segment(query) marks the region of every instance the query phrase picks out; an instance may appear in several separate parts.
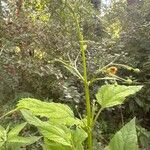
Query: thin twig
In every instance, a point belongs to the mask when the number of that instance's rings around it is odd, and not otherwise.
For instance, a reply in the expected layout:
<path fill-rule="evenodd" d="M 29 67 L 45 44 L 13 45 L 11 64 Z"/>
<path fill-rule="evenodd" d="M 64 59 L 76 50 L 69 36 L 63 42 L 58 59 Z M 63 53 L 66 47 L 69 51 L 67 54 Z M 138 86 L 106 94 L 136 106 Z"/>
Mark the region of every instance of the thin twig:
<path fill-rule="evenodd" d="M 99 116 L 103 109 L 104 108 L 100 108 L 97 114 L 94 119 L 92 126 L 94 127 L 95 124 Z"/>
<path fill-rule="evenodd" d="M 102 71 L 106 68 L 113 64 L 120 56 L 120 55 L 116 57 L 115 57 L 113 61 L 112 61 L 108 64 L 105 66 L 101 68 L 96 71 L 96 74 Z"/>
<path fill-rule="evenodd" d="M 77 63 L 80 53 L 81 52 L 79 52 L 74 62 L 75 68 L 77 68 Z"/>

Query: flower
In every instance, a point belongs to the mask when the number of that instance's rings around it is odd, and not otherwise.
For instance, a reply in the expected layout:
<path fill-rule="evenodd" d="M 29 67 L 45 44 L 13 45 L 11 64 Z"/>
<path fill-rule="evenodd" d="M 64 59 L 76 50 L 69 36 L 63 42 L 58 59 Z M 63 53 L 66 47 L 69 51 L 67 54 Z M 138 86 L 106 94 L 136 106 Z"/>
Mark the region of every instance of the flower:
<path fill-rule="evenodd" d="M 110 75 L 115 75 L 116 74 L 118 70 L 117 67 L 113 66 L 108 68 L 107 68 L 106 72 Z"/>

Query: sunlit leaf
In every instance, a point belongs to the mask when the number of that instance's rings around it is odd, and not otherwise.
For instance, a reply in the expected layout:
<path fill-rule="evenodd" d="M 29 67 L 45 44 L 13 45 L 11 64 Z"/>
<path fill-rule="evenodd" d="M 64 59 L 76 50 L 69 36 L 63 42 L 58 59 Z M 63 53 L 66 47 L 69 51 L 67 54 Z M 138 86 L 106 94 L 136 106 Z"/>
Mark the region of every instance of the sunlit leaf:
<path fill-rule="evenodd" d="M 26 109 L 31 111 L 34 115 L 38 116 L 45 117 L 49 118 L 50 122 L 59 123 L 61 124 L 72 125 L 76 123 L 78 123 L 79 120 L 76 118 L 75 118 L 73 113 L 71 109 L 66 105 L 58 103 L 52 103 L 54 102 L 49 103 L 47 102 L 43 102 L 39 100 L 30 98 L 26 98 L 21 100 L 20 100 L 17 106 L 19 110 L 20 109 Z"/>
<path fill-rule="evenodd" d="M 30 111 L 26 110 L 23 110 L 21 111 L 23 115 L 27 122 L 31 124 L 36 126 L 39 130 L 42 135 L 48 139 L 55 142 L 62 144 L 62 145 L 71 146 L 71 134 L 70 130 L 66 127 L 62 125 L 61 126 L 59 125 L 55 125 L 48 122 L 44 122 L 39 119 L 33 115 Z"/>
<path fill-rule="evenodd" d="M 143 86 L 133 86 L 117 85 L 103 85 L 98 91 L 98 93 L 96 95 L 97 100 L 99 104 L 100 104 L 102 108 L 113 107 L 111 106 L 119 105 L 123 103 L 126 97 L 132 94 L 134 94 L 139 91 L 142 87 Z"/>

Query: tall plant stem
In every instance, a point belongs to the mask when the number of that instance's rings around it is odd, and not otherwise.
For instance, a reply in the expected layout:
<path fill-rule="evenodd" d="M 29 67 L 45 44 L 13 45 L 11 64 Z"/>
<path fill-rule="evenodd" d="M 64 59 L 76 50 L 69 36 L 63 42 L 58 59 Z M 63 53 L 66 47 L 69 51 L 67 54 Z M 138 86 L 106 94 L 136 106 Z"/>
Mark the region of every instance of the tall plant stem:
<path fill-rule="evenodd" d="M 88 149 L 91 150 L 92 150 L 92 127 L 91 129 L 92 121 L 91 111 L 90 100 L 90 93 L 88 84 L 86 76 L 87 75 L 86 72 L 86 67 L 84 66 L 84 80 L 85 78 L 84 83 L 84 88 L 85 92 L 86 104 L 87 118 L 87 123 L 88 137 Z M 82 53 L 83 64 L 85 63 L 83 62 L 87 59 L 85 59 L 83 54 Z"/>
<path fill-rule="evenodd" d="M 92 150 L 92 127 L 91 129 L 92 123 L 92 115 L 91 111 L 90 98 L 90 93 L 88 81 L 87 74 L 87 69 L 86 58 L 85 54 L 84 41 L 82 33 L 80 28 L 79 23 L 76 17 L 75 16 L 77 28 L 80 45 L 80 49 L 82 54 L 83 72 L 84 82 L 84 88 L 85 94 L 86 104 L 87 118 L 87 122 L 88 138 L 88 150 Z"/>
<path fill-rule="evenodd" d="M 92 150 L 93 141 L 92 140 L 92 115 L 90 101 L 90 93 L 88 80 L 87 75 L 87 69 L 86 58 L 85 53 L 86 49 L 85 47 L 85 43 L 81 29 L 80 24 L 78 18 L 70 4 L 66 2 L 66 4 L 69 9 L 72 13 L 76 26 L 77 30 L 78 38 L 80 46 L 80 48 L 82 56 L 83 72 L 83 76 L 84 88 L 86 103 L 87 120 L 87 127 L 88 139 L 87 143 L 88 147 L 88 150 Z"/>

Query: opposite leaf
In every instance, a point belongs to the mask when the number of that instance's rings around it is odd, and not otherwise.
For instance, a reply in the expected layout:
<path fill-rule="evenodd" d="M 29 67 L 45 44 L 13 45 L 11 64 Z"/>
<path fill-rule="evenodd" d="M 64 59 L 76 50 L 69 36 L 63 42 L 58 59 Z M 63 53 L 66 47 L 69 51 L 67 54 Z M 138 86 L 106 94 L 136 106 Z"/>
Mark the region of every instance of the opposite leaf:
<path fill-rule="evenodd" d="M 126 97 L 132 94 L 134 94 L 139 91 L 142 87 L 143 86 L 133 86 L 117 85 L 111 85 L 107 84 L 109 85 L 105 85 L 101 87 L 96 95 L 97 100 L 99 104 L 100 104 L 102 108 L 106 108 L 111 107 L 117 105 L 119 105 L 123 103 Z"/>
<path fill-rule="evenodd" d="M 128 123 L 119 131 L 117 132 L 111 140 L 108 146 L 108 147 L 105 148 L 105 150 L 138 150 L 137 136 L 135 122 L 135 118 L 133 119 Z"/>

